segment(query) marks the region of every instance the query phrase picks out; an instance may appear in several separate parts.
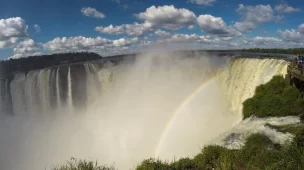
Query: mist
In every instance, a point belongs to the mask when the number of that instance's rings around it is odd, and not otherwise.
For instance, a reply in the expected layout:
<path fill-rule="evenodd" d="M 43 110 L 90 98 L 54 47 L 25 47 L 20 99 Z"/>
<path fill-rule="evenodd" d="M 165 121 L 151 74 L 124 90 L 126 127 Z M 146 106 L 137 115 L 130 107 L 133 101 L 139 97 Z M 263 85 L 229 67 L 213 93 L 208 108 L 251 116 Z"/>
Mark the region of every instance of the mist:
<path fill-rule="evenodd" d="M 82 110 L 74 109 L 70 102 L 63 109 L 47 113 L 34 112 L 15 115 L 0 114 L 0 169 L 11 170 L 34 170 L 49 169 L 54 165 L 63 164 L 72 157 L 79 159 L 96 160 L 102 165 L 112 165 L 120 169 L 132 169 L 144 159 L 152 157 L 160 158 L 164 160 L 171 160 L 175 158 L 192 156 L 200 152 L 200 149 L 212 139 L 234 126 L 240 120 L 240 115 L 229 111 L 229 102 L 215 78 L 219 69 L 223 67 L 229 63 L 229 58 L 223 58 L 198 54 L 192 57 L 185 57 L 181 54 L 161 51 L 144 53 L 137 57 L 135 63 L 128 62 L 117 65 L 109 64 L 97 72 L 97 76 L 88 76 L 87 97 L 87 108 Z M 16 110 L 22 111 L 22 106 Z"/>

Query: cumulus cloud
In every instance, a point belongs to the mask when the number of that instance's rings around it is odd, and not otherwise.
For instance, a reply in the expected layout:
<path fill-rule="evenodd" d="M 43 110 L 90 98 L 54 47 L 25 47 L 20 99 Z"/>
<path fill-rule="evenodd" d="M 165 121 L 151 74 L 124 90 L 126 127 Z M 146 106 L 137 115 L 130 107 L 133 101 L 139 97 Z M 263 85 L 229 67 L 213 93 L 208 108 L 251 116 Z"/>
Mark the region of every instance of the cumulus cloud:
<path fill-rule="evenodd" d="M 146 9 L 146 11 L 135 15 L 138 19 L 144 21 L 141 23 L 136 22 L 132 24 L 124 24 L 119 26 L 115 26 L 111 25 L 107 27 L 96 27 L 95 30 L 103 33 L 114 34 L 120 34 L 125 33 L 131 36 L 140 36 L 147 32 L 155 31 L 159 29 L 163 28 L 171 30 L 176 30 L 188 26 L 190 26 L 196 23 L 196 18 L 195 14 L 187 9 L 181 8 L 176 8 L 172 5 L 167 5 L 163 6 L 152 6 Z"/>
<path fill-rule="evenodd" d="M 11 48 L 15 45 L 16 45 L 19 39 L 20 38 L 14 37 L 13 37 L 9 39 L 4 41 L 0 41 L 0 49 L 3 48 Z"/>
<path fill-rule="evenodd" d="M 269 5 L 262 5 L 250 6 L 246 6 L 242 4 L 239 4 L 239 6 L 236 10 L 237 12 L 241 17 L 242 22 L 236 22 L 234 26 L 240 31 L 245 32 L 250 31 L 255 28 L 258 26 L 256 25 L 263 23 L 271 21 L 274 18 L 273 11 L 272 7 Z"/>
<path fill-rule="evenodd" d="M 187 42 L 202 43 L 211 42 L 211 40 L 209 36 L 200 36 L 196 34 L 175 34 L 170 37 L 166 39 L 163 39 L 158 41 L 159 43 L 170 42 Z"/>
<path fill-rule="evenodd" d="M 34 40 L 30 39 L 26 39 L 26 40 L 19 42 L 13 50 L 14 54 L 13 56 L 9 57 L 10 58 L 19 58 L 24 57 L 37 55 L 41 55 L 41 52 L 39 52 L 40 48 L 39 49 L 39 44 L 35 43 Z"/>
<path fill-rule="evenodd" d="M 118 47 L 122 48 L 130 46 L 138 41 L 138 37 L 132 38 L 123 38 L 116 40 L 112 40 L 104 38 L 99 37 L 93 38 L 92 38 L 80 36 L 76 37 L 72 37 L 66 38 L 68 37 L 61 37 L 63 38 L 58 37 L 44 44 L 43 47 L 47 50 L 54 52 L 61 52 L 78 51 L 82 51 L 86 50 L 97 51 L 108 50 L 113 48 Z"/>
<path fill-rule="evenodd" d="M 99 37 L 93 38 L 89 38 L 81 36 L 77 36 L 79 37 L 71 37 L 67 38 L 67 37 L 60 38 L 58 37 L 48 42 L 43 45 L 45 49 L 55 52 L 53 51 L 73 51 L 84 50 L 88 50 L 92 47 L 97 46 L 102 46 L 111 45 L 112 43 L 112 41 L 104 38 Z"/>
<path fill-rule="evenodd" d="M 101 18 L 105 18 L 105 15 L 102 13 L 96 10 L 95 8 L 88 7 L 86 8 L 82 8 L 81 10 L 82 14 L 89 17 L 99 18 L 103 19 Z"/>
<path fill-rule="evenodd" d="M 119 34 L 123 34 L 125 32 L 124 27 L 124 25 L 118 26 L 113 26 L 112 24 L 107 27 L 104 27 L 100 26 L 96 27 L 95 30 L 101 33 L 112 34 L 118 35 Z"/>
<path fill-rule="evenodd" d="M 290 30 L 286 29 L 285 31 L 279 30 L 278 31 L 278 32 L 283 40 L 286 41 L 297 42 L 301 42 L 302 40 L 302 34 L 299 32 L 293 29 Z"/>
<path fill-rule="evenodd" d="M 196 27 L 193 25 L 189 25 L 188 28 L 190 30 L 194 29 Z"/>
<path fill-rule="evenodd" d="M 287 5 L 288 4 L 280 4 L 275 6 L 275 10 L 279 13 L 290 13 L 297 12 L 301 11 L 301 9 L 292 7 Z"/>
<path fill-rule="evenodd" d="M 216 40 L 214 41 L 230 41 L 234 38 L 230 37 L 218 37 L 214 39 Z"/>
<path fill-rule="evenodd" d="M 236 29 L 242 32 L 246 32 L 251 30 L 257 27 L 256 23 L 250 22 L 246 22 L 247 21 L 243 22 L 236 22 L 235 25 L 234 25 Z"/>
<path fill-rule="evenodd" d="M 167 38 L 171 36 L 172 35 L 168 32 L 161 30 L 157 30 L 156 32 L 155 30 L 155 35 L 156 35 L 162 38 Z"/>
<path fill-rule="evenodd" d="M 146 11 L 135 15 L 142 20 L 151 25 L 151 28 L 159 28 L 163 27 L 167 29 L 171 29 L 174 30 L 179 29 L 185 26 L 191 25 L 195 22 L 196 18 L 195 14 L 187 9 L 183 8 L 176 8 L 172 5 L 168 6 L 169 5 L 166 5 L 157 7 L 153 6 L 150 6 L 152 7 L 146 9 Z"/>
<path fill-rule="evenodd" d="M 34 29 L 35 29 L 38 34 L 41 30 L 40 26 L 38 24 L 34 24 Z"/>
<path fill-rule="evenodd" d="M 143 47 L 150 46 L 155 44 L 155 42 L 151 41 L 143 40 L 145 41 L 141 41 L 139 45 L 139 46 Z"/>
<path fill-rule="evenodd" d="M 300 31 L 298 32 L 304 33 L 304 24 L 301 24 L 298 29 Z"/>
<path fill-rule="evenodd" d="M 16 18 L 0 19 L 0 41 L 5 41 L 11 39 L 9 38 L 18 37 L 26 37 L 28 36 L 27 29 L 28 31 L 28 26 L 26 25 L 24 20 L 23 19 L 19 17 L 14 17 Z"/>
<path fill-rule="evenodd" d="M 275 44 L 279 42 L 281 42 L 281 40 L 277 38 L 273 37 L 263 37 L 257 36 L 259 37 L 251 38 L 247 38 L 246 40 L 255 44 L 256 45 L 261 45 L 268 44 L 272 43 L 270 44 Z"/>
<path fill-rule="evenodd" d="M 124 47 L 129 46 L 137 42 L 138 40 L 138 39 L 136 36 L 135 38 L 129 39 L 122 38 L 117 40 L 113 40 L 113 45 L 116 47 L 122 47 L 122 46 Z"/>
<path fill-rule="evenodd" d="M 147 22 L 140 24 L 136 22 L 137 23 L 131 24 L 126 24 L 124 25 L 126 29 L 126 33 L 129 35 L 134 36 L 140 36 L 146 32 L 151 31 L 152 29 L 152 24 L 148 22 Z"/>
<path fill-rule="evenodd" d="M 221 36 L 239 36 L 240 34 L 239 32 L 233 29 L 226 26 L 226 24 L 221 17 L 215 17 L 211 15 L 200 15 L 197 19 L 198 25 L 200 26 L 201 30 L 207 33 L 208 33 Z"/>
<path fill-rule="evenodd" d="M 216 0 L 189 0 L 189 2 L 194 4 L 201 5 L 209 6 L 216 2 Z"/>

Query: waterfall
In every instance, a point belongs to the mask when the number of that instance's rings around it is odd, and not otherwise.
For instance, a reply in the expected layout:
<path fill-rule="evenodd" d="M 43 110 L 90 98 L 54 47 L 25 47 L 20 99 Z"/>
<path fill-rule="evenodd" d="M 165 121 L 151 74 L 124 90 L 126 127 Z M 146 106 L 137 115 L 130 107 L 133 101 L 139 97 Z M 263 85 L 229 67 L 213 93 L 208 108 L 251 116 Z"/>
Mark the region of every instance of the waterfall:
<path fill-rule="evenodd" d="M 122 63 L 117 65 L 92 63 L 66 65 L 23 73 L 16 73 L 12 79 L 0 80 L 1 110 L 9 110 L 9 102 L 12 106 L 11 114 L 0 114 L 0 131 L 0 135 L 6 137 L 0 139 L 0 169 L 9 169 L 40 170 L 55 164 L 62 163 L 71 157 L 96 160 L 101 164 L 111 165 L 115 162 L 116 167 L 122 169 L 130 169 L 145 158 L 158 157 L 165 160 L 196 155 L 200 149 L 211 142 L 216 138 L 221 137 L 215 144 L 226 145 L 224 141 L 228 136 L 220 136 L 230 130 L 244 137 L 252 132 L 253 127 L 263 126 L 265 122 L 283 120 L 257 120 L 253 118 L 243 122 L 241 113 L 243 101 L 254 95 L 254 91 L 257 86 L 270 80 L 272 76 L 286 73 L 286 61 L 273 59 L 235 58 L 208 56 L 189 57 L 167 54 L 145 54 L 132 63 Z M 298 122 L 293 117 L 289 122 Z M 239 143 L 233 142 L 233 146 L 239 146 Z M 270 130 L 267 134 L 275 134 Z M 24 115 L 21 119 L 17 115 Z M 246 131 L 246 135 L 240 134 Z M 260 128 L 261 132 L 266 129 Z M 12 160 L 18 163 L 11 163 Z"/>
<path fill-rule="evenodd" d="M 227 99 L 231 101 L 231 111 L 241 115 L 242 109 L 242 103 L 247 99 L 253 96 L 255 91 L 255 88 L 259 85 L 267 83 L 275 75 L 285 75 L 287 72 L 287 62 L 283 60 L 271 59 L 266 59 L 244 58 L 234 58 L 228 65 L 220 70 L 216 78 L 222 88 L 222 93 L 226 95 Z"/>
<path fill-rule="evenodd" d="M 68 67 L 68 75 L 67 79 L 68 83 L 67 87 L 68 91 L 67 97 L 68 99 L 67 103 L 68 107 L 68 111 L 69 113 L 73 113 L 73 109 L 74 111 L 73 106 L 72 91 L 72 86 L 71 73 L 71 69 L 72 68 Z M 84 88 L 83 90 L 85 90 Z"/>
<path fill-rule="evenodd" d="M 55 81 L 56 85 L 56 93 L 57 105 L 57 109 L 60 110 L 62 106 L 61 105 L 60 92 L 60 88 L 59 84 L 60 84 L 59 74 L 60 68 L 57 68 L 56 71 L 56 83 Z"/>
<path fill-rule="evenodd" d="M 23 73 L 17 73 L 19 74 L 15 74 L 15 76 L 10 85 L 12 100 L 13 111 L 15 115 L 21 115 L 25 113 L 27 113 L 27 107 L 26 102 L 27 100 L 25 96 L 25 74 Z"/>

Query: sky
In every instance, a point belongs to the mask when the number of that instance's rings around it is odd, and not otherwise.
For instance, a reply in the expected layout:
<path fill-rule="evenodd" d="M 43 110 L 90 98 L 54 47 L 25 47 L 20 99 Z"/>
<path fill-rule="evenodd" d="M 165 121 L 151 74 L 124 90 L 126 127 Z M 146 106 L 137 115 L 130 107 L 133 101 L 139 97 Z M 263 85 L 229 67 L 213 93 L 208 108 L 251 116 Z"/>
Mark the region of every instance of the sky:
<path fill-rule="evenodd" d="M 103 56 L 139 52 L 146 49 L 155 48 L 190 49 L 229 49 L 252 48 L 293 48 L 304 47 L 303 37 L 304 31 L 304 1 L 299 0 L 173 0 L 1 0 L 0 5 L 0 60 L 38 55 L 67 52 L 88 51 L 95 52 Z"/>

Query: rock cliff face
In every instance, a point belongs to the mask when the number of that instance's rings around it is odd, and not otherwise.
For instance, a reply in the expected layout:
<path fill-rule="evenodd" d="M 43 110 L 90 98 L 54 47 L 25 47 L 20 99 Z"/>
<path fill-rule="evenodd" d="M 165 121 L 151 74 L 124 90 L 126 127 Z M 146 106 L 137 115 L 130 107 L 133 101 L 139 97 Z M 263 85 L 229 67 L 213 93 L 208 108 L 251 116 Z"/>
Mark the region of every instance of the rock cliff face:
<path fill-rule="evenodd" d="M 85 52 L 81 53 L 71 53 L 57 54 L 38 56 L 31 56 L 26 58 L 12 59 L 7 60 L 3 61 L 0 62 L 0 78 L 3 78 L 8 77 L 17 72 L 21 72 L 26 73 L 32 70 L 35 70 L 47 68 L 64 64 L 69 64 L 74 63 L 83 62 L 102 59 L 103 58 L 99 55 L 95 53 L 88 53 Z"/>

